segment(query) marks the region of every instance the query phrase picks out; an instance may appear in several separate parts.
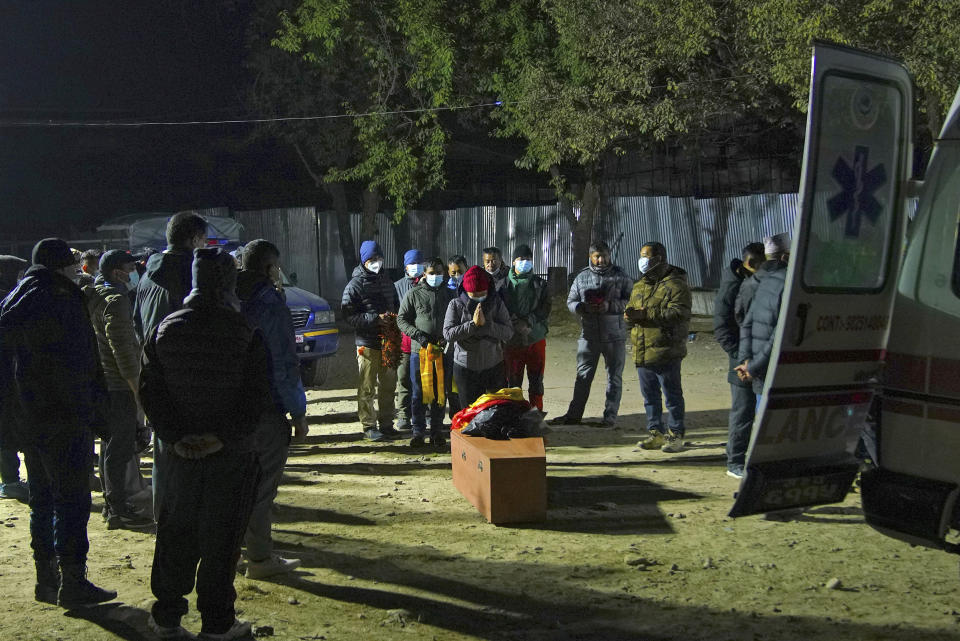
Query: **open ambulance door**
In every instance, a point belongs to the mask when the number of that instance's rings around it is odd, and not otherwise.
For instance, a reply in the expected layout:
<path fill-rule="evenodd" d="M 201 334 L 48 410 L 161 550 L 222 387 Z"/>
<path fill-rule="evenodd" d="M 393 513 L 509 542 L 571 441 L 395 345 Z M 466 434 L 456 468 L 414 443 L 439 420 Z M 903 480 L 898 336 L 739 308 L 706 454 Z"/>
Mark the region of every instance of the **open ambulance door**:
<path fill-rule="evenodd" d="M 911 146 L 912 84 L 906 69 L 894 60 L 843 47 L 817 43 L 813 50 L 812 77 L 798 211 L 792 233 L 791 254 L 771 358 L 750 441 L 744 477 L 730 516 L 740 516 L 843 501 L 859 469 L 853 453 L 880 379 L 903 244 L 905 187 L 910 170 Z"/>
<path fill-rule="evenodd" d="M 958 491 L 960 487 L 960 245 L 957 238 L 960 219 L 960 95 L 958 91 L 927 168 L 915 218 L 908 231 L 908 242 L 893 310 L 877 435 L 879 468 L 863 474 L 861 488 L 866 523 L 888 535 L 913 543 L 958 552 L 957 544 L 946 540 L 949 529 L 959 530 Z"/>

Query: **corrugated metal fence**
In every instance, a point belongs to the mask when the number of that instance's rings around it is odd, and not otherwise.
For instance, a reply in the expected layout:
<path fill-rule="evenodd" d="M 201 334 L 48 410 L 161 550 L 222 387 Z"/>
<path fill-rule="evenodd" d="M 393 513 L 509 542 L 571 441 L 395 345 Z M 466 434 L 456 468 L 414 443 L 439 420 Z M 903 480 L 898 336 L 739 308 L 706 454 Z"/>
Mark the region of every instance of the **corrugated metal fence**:
<path fill-rule="evenodd" d="M 593 237 L 607 240 L 613 249 L 615 261 L 636 278 L 640 246 L 647 241 L 657 241 L 666 245 L 670 262 L 687 270 L 692 288 L 715 288 L 728 261 L 738 256 L 743 246 L 766 235 L 792 230 L 797 203 L 797 194 L 766 194 L 717 199 L 654 197 L 619 197 L 606 200 L 594 224 Z M 483 247 L 498 246 L 509 260 L 516 245 L 529 244 L 535 251 L 535 270 L 544 274 L 550 266 L 572 268 L 570 223 L 557 205 L 550 206 L 508 207 L 484 206 L 441 211 L 412 211 L 397 226 L 385 215 L 378 215 L 378 241 L 384 250 L 387 267 L 398 267 L 404 252 L 415 245 L 429 255 L 447 257 L 460 252 L 472 263 L 480 262 Z M 245 241 L 264 236 L 280 246 L 286 272 L 297 272 L 300 287 L 318 292 L 336 305 L 349 276 L 344 271 L 335 213 L 299 208 L 234 213 L 245 228 Z M 350 215 L 354 246 L 360 248 L 361 214 Z"/>

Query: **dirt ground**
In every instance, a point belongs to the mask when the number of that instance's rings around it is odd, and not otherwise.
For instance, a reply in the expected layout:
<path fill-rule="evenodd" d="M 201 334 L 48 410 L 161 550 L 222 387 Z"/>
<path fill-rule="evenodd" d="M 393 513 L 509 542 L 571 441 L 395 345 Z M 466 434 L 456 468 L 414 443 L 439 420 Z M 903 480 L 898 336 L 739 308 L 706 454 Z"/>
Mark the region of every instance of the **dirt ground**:
<path fill-rule="evenodd" d="M 308 443 L 293 447 L 277 503 L 275 538 L 280 551 L 303 559 L 303 570 L 275 581 L 252 581 L 236 576 L 241 615 L 286 640 L 551 640 L 688 639 L 731 640 L 881 639 L 894 641 L 960 639 L 957 559 L 944 553 L 911 547 L 876 533 L 864 524 L 857 493 L 840 505 L 812 509 L 788 522 L 725 518 L 738 482 L 725 476 L 723 451 L 729 390 L 725 380 L 726 359 L 709 334 L 700 334 L 683 365 L 690 448 L 677 456 L 636 449 L 643 409 L 635 372 L 627 367 L 620 424 L 616 430 L 585 426 L 557 428 L 548 437 L 549 510 L 547 523 L 521 527 L 490 526 L 451 484 L 449 454 L 413 451 L 403 441 L 375 445 L 362 440 L 356 418 L 352 337 L 345 333 L 329 384 L 308 392 L 311 426 Z M 0 502 L 0 586 L 0 640 L 53 640 L 154 639 L 146 627 L 153 542 L 151 534 L 106 530 L 99 514 L 102 496 L 95 494 L 90 526 L 90 577 L 120 592 L 119 602 L 72 613 L 33 602 L 27 507 L 13 501 Z M 563 413 L 572 392 L 575 340 L 568 329 L 549 336 L 545 408 L 552 417 Z M 587 414 L 600 414 L 604 375 L 595 381 Z M 199 632 L 193 597 L 184 625 Z"/>

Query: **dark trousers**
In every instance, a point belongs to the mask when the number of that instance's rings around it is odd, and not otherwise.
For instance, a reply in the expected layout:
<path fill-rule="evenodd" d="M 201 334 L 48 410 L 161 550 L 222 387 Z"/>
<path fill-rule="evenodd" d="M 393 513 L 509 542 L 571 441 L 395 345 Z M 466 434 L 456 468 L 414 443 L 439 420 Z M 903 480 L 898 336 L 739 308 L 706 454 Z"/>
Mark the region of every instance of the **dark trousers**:
<path fill-rule="evenodd" d="M 483 371 L 474 371 L 454 363 L 453 374 L 459 389 L 460 402 L 464 408 L 469 407 L 484 393 L 498 391 L 506 386 L 505 365 L 502 361 L 496 365 Z"/>
<path fill-rule="evenodd" d="M 6 484 L 9 483 L 17 483 L 20 479 L 19 473 L 20 463 L 20 459 L 16 450 L 12 449 L 0 449 L 0 483 Z"/>
<path fill-rule="evenodd" d="M 105 498 L 108 505 L 118 508 L 128 500 L 130 462 L 136 454 L 136 440 L 138 425 L 138 411 L 133 391 L 125 391 L 110 391 L 106 426 L 108 437 L 101 440 L 100 469 Z"/>
<path fill-rule="evenodd" d="M 757 399 L 750 385 L 743 386 L 730 383 L 731 407 L 729 415 L 727 447 L 726 446 L 727 465 L 728 469 L 741 468 L 745 465 L 745 457 L 751 435 L 752 426 L 754 421 Z"/>
<path fill-rule="evenodd" d="M 24 452 L 24 459 L 29 479 L 31 517 L 30 521 L 31 543 L 36 561 L 45 561 L 57 558 L 61 564 L 84 564 L 89 548 L 87 527 L 91 506 L 89 478 L 89 455 L 94 440 L 90 431 L 85 429 L 76 429 L 69 435 L 56 437 L 44 443 L 42 447 L 27 448 Z"/>
<path fill-rule="evenodd" d="M 427 429 L 427 406 L 423 404 L 423 388 L 420 373 L 420 363 L 419 350 L 410 354 L 409 376 L 411 380 L 411 410 L 413 431 L 421 434 Z M 444 406 L 434 401 L 429 405 L 429 424 L 431 433 L 442 429 L 444 415 Z M 434 380 L 434 399 L 438 398 L 440 385 L 444 387 L 445 397 L 451 388 L 452 371 L 444 364 L 444 381 Z"/>
<path fill-rule="evenodd" d="M 202 618 L 202 633 L 221 633 L 229 629 L 236 617 L 234 605 L 236 594 L 233 584 L 240 553 L 240 545 L 249 517 L 258 476 L 258 467 L 254 453 L 225 449 L 199 460 L 187 460 L 176 455 L 171 449 L 160 463 L 166 490 L 157 511 L 157 532 L 150 588 L 157 599 L 151 611 L 159 626 L 176 627 L 188 609 L 188 601 L 183 597 L 197 587 L 197 608 Z"/>
<path fill-rule="evenodd" d="M 411 354 L 403 352 L 397 372 L 398 373 L 396 399 L 397 415 L 397 422 L 400 427 L 407 427 L 410 425 L 412 416 L 411 406 L 412 394 L 412 385 L 410 369 Z"/>
<path fill-rule="evenodd" d="M 685 434 L 685 404 L 683 396 L 681 381 L 681 359 L 653 368 L 637 367 L 638 376 L 643 397 L 648 429 L 652 431 L 658 431 L 662 433 L 666 431 L 662 423 L 663 401 L 664 396 L 669 414 L 668 426 L 670 431 L 680 435 Z"/>
<path fill-rule="evenodd" d="M 509 387 L 522 387 L 525 369 L 529 385 L 529 399 L 531 404 L 542 411 L 543 406 L 545 359 L 545 349 L 546 341 L 543 339 L 528 346 L 506 347 L 504 351 L 504 358 Z"/>
<path fill-rule="evenodd" d="M 453 375 L 454 367 L 453 348 L 448 346 L 448 350 L 444 356 L 444 364 L 445 372 L 450 381 L 447 396 L 447 401 L 449 418 L 451 419 L 464 408 L 460 400 L 459 388 L 457 385 L 457 391 L 452 390 L 455 385 Z"/>
<path fill-rule="evenodd" d="M 578 420 L 582 418 L 601 354 L 604 358 L 607 375 L 607 383 L 603 419 L 614 422 L 618 415 L 622 392 L 622 374 L 625 363 L 625 341 L 605 342 L 588 341 L 581 338 L 578 342 L 576 378 L 573 397 L 568 407 L 567 416 Z"/>
<path fill-rule="evenodd" d="M 254 501 L 244 540 L 247 556 L 250 561 L 264 561 L 270 558 L 273 552 L 272 531 L 272 510 L 287 459 L 291 437 L 291 428 L 285 416 L 277 410 L 270 410 L 262 416 L 255 435 L 256 443 L 255 448 L 260 474 L 260 480 L 255 491 Z"/>

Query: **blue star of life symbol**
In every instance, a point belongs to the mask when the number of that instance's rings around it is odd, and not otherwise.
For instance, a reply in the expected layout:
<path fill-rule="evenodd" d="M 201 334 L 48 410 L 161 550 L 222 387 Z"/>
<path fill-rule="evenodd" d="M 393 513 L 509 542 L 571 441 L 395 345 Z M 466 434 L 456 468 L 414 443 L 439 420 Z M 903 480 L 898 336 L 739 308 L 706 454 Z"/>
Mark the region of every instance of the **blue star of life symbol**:
<path fill-rule="evenodd" d="M 882 213 L 882 206 L 872 194 L 886 182 L 885 166 L 881 163 L 868 171 L 869 147 L 858 145 L 855 149 L 853 167 L 849 165 L 843 157 L 838 158 L 833 168 L 831 175 L 841 187 L 842 191 L 827 201 L 827 205 L 831 221 L 835 221 L 841 217 L 846 216 L 844 231 L 845 236 L 855 238 L 859 236 L 862 217 L 866 217 L 874 226 Z"/>

